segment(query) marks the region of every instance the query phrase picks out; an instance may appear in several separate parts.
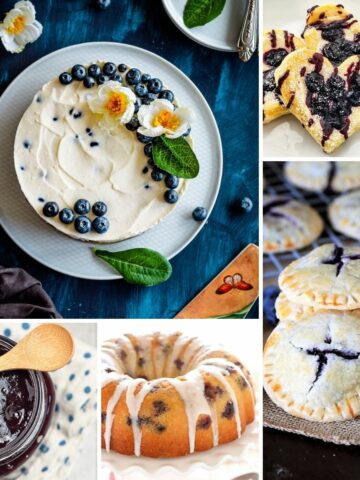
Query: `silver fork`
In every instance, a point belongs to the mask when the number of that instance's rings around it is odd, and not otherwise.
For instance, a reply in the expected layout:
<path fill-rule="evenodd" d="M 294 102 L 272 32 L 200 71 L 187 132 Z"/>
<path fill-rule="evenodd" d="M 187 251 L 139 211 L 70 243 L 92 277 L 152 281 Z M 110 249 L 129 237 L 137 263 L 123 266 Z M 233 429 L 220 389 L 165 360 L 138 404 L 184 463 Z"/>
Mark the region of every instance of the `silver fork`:
<path fill-rule="evenodd" d="M 239 54 L 240 59 L 245 62 L 249 61 L 252 56 L 256 50 L 257 44 L 257 39 L 258 35 L 257 32 L 258 10 L 258 0 L 248 0 L 247 6 L 243 23 L 241 27 L 240 33 L 237 46 Z"/>

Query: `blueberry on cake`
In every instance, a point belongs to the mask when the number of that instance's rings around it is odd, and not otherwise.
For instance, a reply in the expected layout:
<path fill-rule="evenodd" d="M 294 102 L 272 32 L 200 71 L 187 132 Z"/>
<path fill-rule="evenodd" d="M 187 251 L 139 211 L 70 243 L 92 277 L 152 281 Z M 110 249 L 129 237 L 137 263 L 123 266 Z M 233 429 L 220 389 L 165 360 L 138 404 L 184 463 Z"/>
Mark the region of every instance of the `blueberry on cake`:
<path fill-rule="evenodd" d="M 25 197 L 41 218 L 61 232 L 73 238 L 95 242 L 114 242 L 140 234 L 158 223 L 175 208 L 185 191 L 186 180 L 162 169 L 156 165 L 153 153 L 154 142 L 163 137 L 167 142 L 183 140 L 186 145 L 191 146 L 190 132 L 194 114 L 190 109 L 179 106 L 173 92 L 166 87 L 160 79 L 123 64 L 117 65 L 112 62 L 97 62 L 86 66 L 77 64 L 43 86 L 36 95 L 20 121 L 17 131 L 14 150 L 16 174 Z"/>

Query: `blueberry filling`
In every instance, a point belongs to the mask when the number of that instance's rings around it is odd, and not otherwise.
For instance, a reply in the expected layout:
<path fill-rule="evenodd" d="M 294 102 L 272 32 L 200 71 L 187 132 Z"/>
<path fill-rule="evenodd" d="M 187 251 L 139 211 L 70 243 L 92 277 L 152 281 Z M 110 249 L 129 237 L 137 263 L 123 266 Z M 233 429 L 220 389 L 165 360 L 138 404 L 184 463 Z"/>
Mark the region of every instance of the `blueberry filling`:
<path fill-rule="evenodd" d="M 327 260 L 323 260 L 322 263 L 326 265 L 336 265 L 336 277 L 338 277 L 345 264 L 349 262 L 350 261 L 356 260 L 360 260 L 360 255 L 345 255 L 344 253 L 344 249 L 335 245 L 335 246 L 332 257 L 331 258 Z"/>
<path fill-rule="evenodd" d="M 168 411 L 169 409 L 165 402 L 164 402 L 160 400 L 156 400 L 158 401 L 154 401 L 153 404 L 155 412 L 154 416 L 156 417 L 162 415 Z"/>
<path fill-rule="evenodd" d="M 334 129 L 338 130 L 347 140 L 350 123 L 349 117 L 352 112 L 352 108 L 360 106 L 360 76 L 358 72 L 360 65 L 356 66 L 356 70 L 353 72 L 354 64 L 349 69 L 347 82 L 339 76 L 336 69 L 329 79 L 325 81 L 324 77 L 320 74 L 321 68 L 321 64 L 319 59 L 314 59 L 315 55 L 310 61 L 316 65 L 315 71 L 307 74 L 305 78 L 305 83 L 308 90 L 306 98 L 306 103 L 312 114 L 320 116 L 320 121 L 323 131 L 322 146 L 324 146 L 326 141 L 329 139 Z"/>
<path fill-rule="evenodd" d="M 277 68 L 288 54 L 287 50 L 283 49 L 284 48 L 280 48 L 278 49 L 274 49 L 267 51 L 264 55 L 264 62 L 268 65 L 274 68 Z"/>
<path fill-rule="evenodd" d="M 273 69 L 266 71 L 263 74 L 263 88 L 265 92 L 269 92 L 277 90 L 276 89 L 275 77 L 274 74 L 275 70 Z"/>

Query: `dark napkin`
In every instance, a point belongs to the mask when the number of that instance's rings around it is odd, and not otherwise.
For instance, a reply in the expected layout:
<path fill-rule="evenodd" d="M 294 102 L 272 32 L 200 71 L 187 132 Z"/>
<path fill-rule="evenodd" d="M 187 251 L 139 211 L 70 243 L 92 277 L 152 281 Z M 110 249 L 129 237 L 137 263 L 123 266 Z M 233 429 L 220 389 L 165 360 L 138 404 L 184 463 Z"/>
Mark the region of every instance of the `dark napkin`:
<path fill-rule="evenodd" d="M 34 278 L 21 268 L 7 268 L 0 266 L 0 318 L 34 318 L 38 319 L 47 318 L 62 318 L 56 310 L 55 306 L 42 287 L 40 282 Z"/>

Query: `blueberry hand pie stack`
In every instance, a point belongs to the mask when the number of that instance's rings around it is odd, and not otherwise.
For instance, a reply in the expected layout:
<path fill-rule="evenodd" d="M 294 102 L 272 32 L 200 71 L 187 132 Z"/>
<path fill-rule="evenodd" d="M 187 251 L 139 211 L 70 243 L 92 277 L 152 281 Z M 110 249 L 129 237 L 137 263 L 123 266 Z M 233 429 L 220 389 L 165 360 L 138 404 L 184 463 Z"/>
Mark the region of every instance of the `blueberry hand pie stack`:
<path fill-rule="evenodd" d="M 342 248 L 329 243 L 316 249 L 309 254 L 291 263 L 280 275 L 279 284 L 282 291 L 276 303 L 276 309 L 280 322 L 266 342 L 264 357 L 264 385 L 269 397 L 289 414 L 312 421 L 327 422 L 347 420 L 360 416 L 360 248 L 355 247 Z"/>
<path fill-rule="evenodd" d="M 273 94 L 283 108 L 294 115 L 308 132 L 326 153 L 332 153 L 360 128 L 360 26 L 356 19 L 341 5 L 329 4 L 313 7 L 308 13 L 305 29 L 303 33 L 304 43 L 297 43 L 273 68 L 270 78 L 268 73 L 264 74 L 264 92 L 268 91 L 271 82 Z M 265 107 L 270 101 L 271 97 L 267 93 L 264 97 Z M 264 123 L 271 121 L 271 116 L 267 117 L 264 106 Z M 264 46 L 264 66 L 266 59 L 267 51 Z M 274 54 L 268 58 L 273 58 Z"/>

